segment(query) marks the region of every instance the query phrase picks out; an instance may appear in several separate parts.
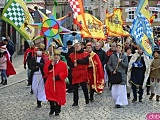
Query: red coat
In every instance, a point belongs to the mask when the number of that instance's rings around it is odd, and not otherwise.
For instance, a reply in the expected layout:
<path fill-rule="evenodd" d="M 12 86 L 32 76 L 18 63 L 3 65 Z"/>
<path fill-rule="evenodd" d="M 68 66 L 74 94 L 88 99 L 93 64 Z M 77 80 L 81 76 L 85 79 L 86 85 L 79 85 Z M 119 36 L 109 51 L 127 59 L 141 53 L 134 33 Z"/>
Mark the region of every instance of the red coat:
<path fill-rule="evenodd" d="M 98 55 L 96 53 L 92 52 L 90 54 L 90 66 L 88 68 L 88 74 L 89 82 L 88 80 L 89 86 L 90 88 L 91 86 L 91 88 L 96 90 L 96 92 L 101 93 L 103 92 L 104 86 L 104 73 L 102 65 Z"/>
<path fill-rule="evenodd" d="M 83 64 L 85 65 L 79 64 L 77 64 L 77 67 L 72 68 L 72 84 L 80 83 L 85 82 L 88 80 L 88 74 L 86 73 L 88 73 L 87 69 L 89 64 Z M 87 52 L 83 52 L 81 53 L 77 53 L 76 55 L 76 59 L 79 60 L 87 57 L 88 55 L 89 57 L 89 53 Z M 69 57 L 70 57 L 72 63 L 74 63 L 75 57 L 75 53 L 71 53 Z"/>
<path fill-rule="evenodd" d="M 65 78 L 67 77 L 68 73 L 68 71 L 66 63 L 60 60 L 57 64 L 54 65 L 54 72 L 55 76 L 59 74 L 60 80 L 56 80 L 54 84 L 53 77 L 53 69 L 49 71 L 48 68 L 52 61 L 53 60 L 51 60 L 47 62 L 44 67 L 44 73 L 48 76 L 46 81 L 45 86 L 46 99 L 48 100 L 57 102 L 60 105 L 64 105 L 66 102 L 66 87 Z"/>
<path fill-rule="evenodd" d="M 6 56 L 7 60 L 7 66 L 6 75 L 8 76 L 17 74 L 16 73 L 16 72 L 10 60 L 9 59 L 8 53 L 3 54 Z"/>

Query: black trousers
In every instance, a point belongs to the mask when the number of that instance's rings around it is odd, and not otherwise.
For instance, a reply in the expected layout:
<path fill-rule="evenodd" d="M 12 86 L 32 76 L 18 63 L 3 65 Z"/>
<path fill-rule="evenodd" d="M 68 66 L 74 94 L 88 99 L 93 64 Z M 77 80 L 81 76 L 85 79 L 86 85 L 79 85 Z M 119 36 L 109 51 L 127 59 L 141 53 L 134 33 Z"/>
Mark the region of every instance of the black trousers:
<path fill-rule="evenodd" d="M 53 112 L 57 113 L 60 113 L 61 111 L 61 105 L 58 105 L 58 103 L 54 101 L 49 101 L 50 105 L 50 108 L 51 112 L 55 113 Z"/>
<path fill-rule="evenodd" d="M 78 92 L 79 85 L 78 83 L 73 85 L 73 91 L 74 89 L 73 94 L 73 99 L 74 103 L 78 105 L 78 101 L 79 97 Z M 89 99 L 88 90 L 86 82 L 83 82 L 79 84 L 82 85 L 81 86 L 84 94 L 85 100 L 88 101 Z"/>
<path fill-rule="evenodd" d="M 137 100 L 137 87 L 133 84 L 132 85 L 133 96 L 136 101 Z M 143 91 L 142 87 L 140 87 L 138 88 L 139 90 L 139 100 L 142 100 L 143 92 Z"/>
<path fill-rule="evenodd" d="M 68 71 L 68 75 L 69 83 L 68 88 L 69 90 L 73 90 L 72 79 L 72 70 L 70 68 Z"/>
<path fill-rule="evenodd" d="M 95 91 L 95 89 L 91 89 L 90 92 L 90 100 L 93 100 L 93 96 Z"/>

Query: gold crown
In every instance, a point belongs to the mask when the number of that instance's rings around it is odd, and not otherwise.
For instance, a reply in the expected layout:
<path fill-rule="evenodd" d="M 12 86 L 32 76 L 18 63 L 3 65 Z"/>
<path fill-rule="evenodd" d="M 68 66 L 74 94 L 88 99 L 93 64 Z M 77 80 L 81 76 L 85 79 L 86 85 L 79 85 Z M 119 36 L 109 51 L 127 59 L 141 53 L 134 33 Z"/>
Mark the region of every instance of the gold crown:
<path fill-rule="evenodd" d="M 55 49 L 54 51 L 54 55 L 61 55 L 61 51 L 59 49 Z"/>
<path fill-rule="evenodd" d="M 40 42 L 39 48 L 44 49 L 45 49 L 45 44 L 41 43 Z"/>

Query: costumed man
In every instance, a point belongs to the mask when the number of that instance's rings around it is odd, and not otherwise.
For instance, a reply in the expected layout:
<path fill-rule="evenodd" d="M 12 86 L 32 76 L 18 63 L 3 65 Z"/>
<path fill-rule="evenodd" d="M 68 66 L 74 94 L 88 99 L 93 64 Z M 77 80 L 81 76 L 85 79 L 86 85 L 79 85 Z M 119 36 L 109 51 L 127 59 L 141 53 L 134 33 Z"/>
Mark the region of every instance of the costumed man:
<path fill-rule="evenodd" d="M 133 92 L 133 97 L 134 97 L 132 101 L 132 102 L 136 102 L 137 100 L 137 89 L 139 89 L 139 102 L 142 102 L 143 90 L 146 85 L 147 80 L 149 76 L 150 72 L 151 61 L 152 61 L 149 57 L 144 54 L 142 49 L 139 46 L 138 48 L 138 52 L 134 54 L 133 55 L 130 60 L 127 73 L 127 82 L 130 84 L 126 84 L 129 86 L 127 87 L 131 87 Z"/>
<path fill-rule="evenodd" d="M 84 93 L 86 105 L 87 103 L 88 105 L 89 101 L 88 91 L 87 84 L 88 77 L 87 72 L 88 74 L 87 70 L 89 63 L 89 53 L 84 51 L 81 47 L 81 43 L 76 40 L 74 42 L 75 51 L 74 52 L 70 54 L 69 59 L 70 57 L 69 67 L 73 68 L 72 69 L 72 79 L 73 91 L 74 89 L 73 94 L 73 98 L 74 104 L 73 102 L 72 106 L 78 106 L 78 100 L 79 98 L 78 93 L 79 83 L 82 87 L 83 93 Z"/>
<path fill-rule="evenodd" d="M 13 75 L 17 74 L 16 73 L 12 64 L 9 58 L 9 53 L 7 53 L 7 49 L 5 44 L 4 46 L 0 46 L 0 64 L 1 78 L 2 82 L 1 80 L 1 84 L 6 85 L 7 85 L 7 76 Z"/>
<path fill-rule="evenodd" d="M 150 85 L 151 89 L 151 94 L 149 98 L 151 101 L 156 94 L 156 101 L 159 101 L 160 99 L 160 52 L 159 48 L 155 48 L 153 53 L 154 59 L 151 65 L 150 81 L 150 83 L 151 87 Z"/>
<path fill-rule="evenodd" d="M 123 104 L 124 105 L 128 105 L 128 102 L 126 88 L 126 81 L 127 83 L 126 76 L 126 70 L 128 66 L 128 59 L 126 55 L 124 54 L 123 54 L 122 50 L 122 46 L 121 44 L 117 44 L 116 48 L 116 52 L 115 52 L 111 55 L 107 64 L 107 68 L 111 74 L 112 75 L 117 74 L 115 73 L 120 73 L 122 78 L 122 82 L 118 83 L 112 85 L 111 91 L 112 97 L 116 106 L 114 107 L 118 108 L 121 108 Z M 109 77 L 110 83 L 111 81 Z"/>
<path fill-rule="evenodd" d="M 60 59 L 60 50 L 55 49 L 53 52 L 54 52 L 54 57 L 53 55 L 52 60 L 50 60 L 45 64 L 44 68 L 44 72 L 47 76 L 46 83 L 45 82 L 45 87 L 46 99 L 49 101 L 50 105 L 50 110 L 49 115 L 53 115 L 55 111 L 55 115 L 59 115 L 59 114 L 61 111 L 61 105 L 64 105 L 66 102 L 66 85 L 65 80 L 68 74 L 67 66 L 66 63 L 61 60 Z"/>
<path fill-rule="evenodd" d="M 26 69 L 26 63 L 28 65 L 29 60 L 33 57 L 34 57 L 34 53 L 37 51 L 37 47 L 34 46 L 36 45 L 32 42 L 30 42 L 30 47 L 25 51 L 24 56 L 23 65 L 24 63 L 24 69 Z M 30 70 L 28 67 L 27 72 L 28 82 L 27 86 L 30 86 L 32 83 L 32 79 L 30 77 Z M 31 89 L 31 93 L 32 95 L 32 91 Z"/>
<path fill-rule="evenodd" d="M 90 100 L 91 102 L 95 99 L 93 98 L 94 92 L 101 93 L 103 92 L 104 86 L 104 74 L 102 65 L 98 55 L 97 54 L 93 52 L 92 48 L 92 44 L 91 43 L 87 43 L 86 46 L 86 51 L 90 53 L 89 61 L 88 72 L 88 76 L 89 80 L 88 82 L 90 93 Z"/>
<path fill-rule="evenodd" d="M 44 87 L 44 80 L 43 78 L 44 74 L 43 69 L 44 65 L 44 61 L 42 57 L 42 51 L 39 49 L 35 52 L 34 57 L 32 57 L 28 63 L 28 66 L 31 71 L 30 74 L 31 79 L 32 77 L 32 87 L 33 93 L 35 97 L 37 100 L 37 108 L 40 108 L 41 107 L 41 103 L 42 101 L 46 101 L 46 97 Z"/>

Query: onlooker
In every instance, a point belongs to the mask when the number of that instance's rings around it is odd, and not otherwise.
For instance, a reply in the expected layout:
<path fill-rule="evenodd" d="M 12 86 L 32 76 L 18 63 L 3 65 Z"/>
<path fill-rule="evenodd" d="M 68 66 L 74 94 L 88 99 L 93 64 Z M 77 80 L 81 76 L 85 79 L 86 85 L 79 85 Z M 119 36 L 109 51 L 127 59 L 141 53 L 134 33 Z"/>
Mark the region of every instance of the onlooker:
<path fill-rule="evenodd" d="M 15 50 L 13 42 L 11 41 L 9 35 L 7 38 L 9 39 L 4 39 L 4 42 L 8 51 L 10 55 L 10 60 L 12 63 L 12 55 L 14 54 Z"/>
<path fill-rule="evenodd" d="M 7 76 L 16 74 L 15 70 L 14 69 L 12 64 L 9 59 L 9 56 L 6 49 L 6 45 L 2 46 L 0 46 L 0 63 L 1 77 L 1 81 L 2 79 L 1 84 L 6 85 L 7 85 Z"/>

